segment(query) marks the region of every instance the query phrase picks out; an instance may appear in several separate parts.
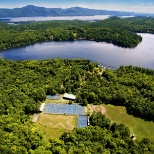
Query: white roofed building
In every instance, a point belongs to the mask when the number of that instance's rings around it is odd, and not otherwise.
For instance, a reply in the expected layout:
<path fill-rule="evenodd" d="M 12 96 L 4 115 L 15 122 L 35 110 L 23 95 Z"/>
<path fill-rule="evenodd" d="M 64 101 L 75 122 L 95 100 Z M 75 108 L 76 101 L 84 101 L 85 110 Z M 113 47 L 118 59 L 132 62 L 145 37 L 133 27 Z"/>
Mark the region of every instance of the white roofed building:
<path fill-rule="evenodd" d="M 64 99 L 75 100 L 76 98 L 76 96 L 72 94 L 65 93 L 63 97 Z"/>
<path fill-rule="evenodd" d="M 40 114 L 34 114 L 33 117 L 32 121 L 33 123 L 37 122 L 39 115 Z"/>
<path fill-rule="evenodd" d="M 42 112 L 45 106 L 45 103 L 43 103 L 40 105 L 40 109 L 38 109 Z"/>

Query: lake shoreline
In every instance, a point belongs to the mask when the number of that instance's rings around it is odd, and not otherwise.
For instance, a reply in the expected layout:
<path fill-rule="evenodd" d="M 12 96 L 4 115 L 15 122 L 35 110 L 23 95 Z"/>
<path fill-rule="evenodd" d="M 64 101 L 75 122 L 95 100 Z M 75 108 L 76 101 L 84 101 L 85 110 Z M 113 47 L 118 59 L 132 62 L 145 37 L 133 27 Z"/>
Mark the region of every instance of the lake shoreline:
<path fill-rule="evenodd" d="M 137 47 L 133 48 L 124 48 L 116 46 L 110 43 L 83 40 L 67 41 L 58 41 L 60 42 L 54 41 L 49 41 L 41 43 L 36 43 L 32 45 L 27 45 L 23 47 L 20 47 L 3 50 L 0 53 L 0 57 L 4 59 L 19 60 L 28 60 L 39 59 L 37 60 L 46 59 L 50 59 L 57 58 L 68 59 L 66 58 L 72 59 L 77 58 L 88 59 L 94 62 L 97 62 L 103 66 L 108 66 L 112 69 L 115 69 L 120 67 L 118 66 L 125 65 L 123 66 L 129 65 L 138 66 L 151 69 L 154 69 L 154 53 L 153 49 L 154 39 L 154 35 L 145 33 L 136 33 L 143 37 L 142 41 Z"/>

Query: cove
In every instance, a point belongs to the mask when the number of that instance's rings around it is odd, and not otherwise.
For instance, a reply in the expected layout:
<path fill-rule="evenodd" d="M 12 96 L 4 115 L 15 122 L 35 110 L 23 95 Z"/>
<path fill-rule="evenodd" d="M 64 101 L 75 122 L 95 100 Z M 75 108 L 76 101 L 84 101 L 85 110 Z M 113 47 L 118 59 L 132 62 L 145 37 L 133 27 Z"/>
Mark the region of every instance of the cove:
<path fill-rule="evenodd" d="M 146 68 L 154 69 L 154 35 L 152 34 L 144 34 L 142 33 L 138 35 L 141 35 L 143 39 L 141 43 L 136 47 L 131 49 L 129 48 L 124 48 L 116 46 L 112 44 L 99 42 L 82 40 L 78 41 L 73 41 L 55 42 L 51 42 L 37 43 L 33 45 L 30 45 L 23 47 L 8 49 L 0 52 L 0 57 L 5 59 L 18 60 L 30 60 L 35 59 L 42 60 L 40 59 L 62 58 L 71 58 L 69 59 L 79 58 L 88 59 L 92 61 L 97 62 L 104 66 L 108 66 L 112 69 L 118 68 L 121 65 L 129 65 L 138 66 Z"/>

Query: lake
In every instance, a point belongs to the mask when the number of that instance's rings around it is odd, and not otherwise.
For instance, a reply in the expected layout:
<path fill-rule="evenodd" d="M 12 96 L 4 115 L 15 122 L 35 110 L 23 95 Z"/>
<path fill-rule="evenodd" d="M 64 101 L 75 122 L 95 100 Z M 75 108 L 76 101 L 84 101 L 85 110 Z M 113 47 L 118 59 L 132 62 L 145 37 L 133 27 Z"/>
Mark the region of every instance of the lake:
<path fill-rule="evenodd" d="M 57 16 L 53 17 L 55 16 L 51 17 L 52 16 L 44 17 L 14 17 L 8 18 L 10 17 L 6 18 L 0 18 L 0 21 L 6 22 L 10 24 L 15 24 L 19 22 L 35 21 L 51 21 L 56 20 L 60 21 L 65 20 L 75 20 L 90 21 L 94 21 L 103 20 L 108 18 L 112 16 L 108 15 L 95 15 L 93 16 L 59 16 L 55 17 Z M 120 16 L 118 17 L 124 18 L 135 17 L 133 16 Z"/>
<path fill-rule="evenodd" d="M 10 22 L 11 23 L 21 22 L 34 21 L 45 21 L 60 20 L 76 20 L 91 21 L 102 20 L 106 19 L 110 17 L 109 15 L 96 15 L 92 16 L 64 16 L 50 17 L 52 16 L 46 17 L 16 17 L 12 18 L 14 17 L 8 18 L 10 17 L 6 18 L 0 18 L 0 20 L 8 23 Z"/>
<path fill-rule="evenodd" d="M 37 59 L 41 60 L 39 59 L 62 58 L 71 58 L 69 59 L 77 58 L 81 58 L 88 59 L 95 62 L 99 62 L 100 64 L 104 66 L 108 66 L 112 69 L 118 68 L 121 65 L 130 65 L 143 67 L 147 68 L 154 69 L 154 35 L 150 34 L 140 34 L 143 38 L 143 39 L 141 43 L 136 47 L 131 49 L 129 48 L 124 48 L 116 46 L 112 44 L 99 42 L 82 40 L 78 41 L 70 41 L 56 42 L 52 41 L 52 42 L 37 43 L 33 45 L 28 45 L 28 46 L 10 49 L 5 50 L 0 52 L 0 57 L 5 59 L 18 60 Z"/>

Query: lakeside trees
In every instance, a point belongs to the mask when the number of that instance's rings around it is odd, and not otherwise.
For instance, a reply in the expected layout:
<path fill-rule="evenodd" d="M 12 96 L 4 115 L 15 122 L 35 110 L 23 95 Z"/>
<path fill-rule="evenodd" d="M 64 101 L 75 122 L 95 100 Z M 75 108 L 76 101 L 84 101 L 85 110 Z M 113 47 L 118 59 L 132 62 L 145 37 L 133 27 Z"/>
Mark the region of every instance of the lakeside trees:
<path fill-rule="evenodd" d="M 76 103 L 82 103 L 86 105 L 87 103 L 100 104 L 104 103 L 109 104 L 125 106 L 128 112 L 129 113 L 141 118 L 154 121 L 153 116 L 154 118 L 153 110 L 154 112 L 154 71 L 152 70 L 138 67 L 128 66 L 122 66 L 116 70 L 106 70 L 102 72 L 100 68 L 97 63 L 93 63 L 88 60 L 79 60 L 81 59 L 71 60 L 68 59 L 64 60 L 60 59 L 46 60 L 37 61 L 39 60 L 16 61 L 18 62 L 0 59 L 0 75 L 1 95 L 4 96 L 0 98 L 1 102 L 1 114 L 5 114 L 7 109 L 11 107 L 14 107 L 17 102 L 19 106 L 24 112 L 33 114 L 37 109 L 39 102 L 45 100 L 46 94 L 57 93 L 73 93 L 77 95 Z"/>

